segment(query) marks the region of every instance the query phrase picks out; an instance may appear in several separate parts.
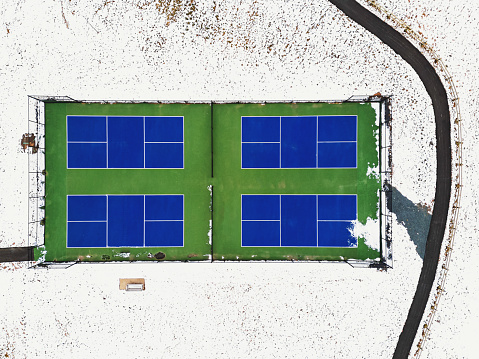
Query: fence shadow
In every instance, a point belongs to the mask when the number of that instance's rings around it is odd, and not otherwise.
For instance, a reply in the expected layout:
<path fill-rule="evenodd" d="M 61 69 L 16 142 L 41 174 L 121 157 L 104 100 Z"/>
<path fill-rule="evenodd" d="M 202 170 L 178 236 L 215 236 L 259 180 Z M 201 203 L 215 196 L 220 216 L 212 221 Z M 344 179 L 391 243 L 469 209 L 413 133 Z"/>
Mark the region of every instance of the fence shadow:
<path fill-rule="evenodd" d="M 406 229 L 410 238 L 416 246 L 416 250 L 421 259 L 424 259 L 425 248 L 431 219 L 431 215 L 428 210 L 427 206 L 414 203 L 406 197 L 396 188 L 392 186 L 392 212 L 396 214 L 397 219 Z"/>

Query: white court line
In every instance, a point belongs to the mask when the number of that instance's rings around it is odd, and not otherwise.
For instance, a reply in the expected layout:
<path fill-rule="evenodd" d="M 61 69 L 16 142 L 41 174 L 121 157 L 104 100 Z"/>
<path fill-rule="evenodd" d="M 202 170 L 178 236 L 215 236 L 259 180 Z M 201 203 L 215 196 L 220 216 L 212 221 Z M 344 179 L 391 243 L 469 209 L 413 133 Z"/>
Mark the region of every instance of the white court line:
<path fill-rule="evenodd" d="M 182 195 L 183 207 L 183 218 L 182 223 L 183 221 L 182 226 L 183 226 L 182 241 L 182 247 L 184 247 L 184 235 L 185 237 L 184 230 L 184 221 L 185 223 L 184 219 L 185 219 L 184 213 L 185 209 L 184 202 L 184 195 Z"/>
<path fill-rule="evenodd" d="M 77 220 L 79 221 L 73 220 L 67 220 L 67 223 L 105 223 L 108 221 L 104 220 Z"/>
<path fill-rule="evenodd" d="M 146 195 L 144 195 L 143 198 L 143 247 L 145 247 L 146 239 L 146 213 L 145 215 L 146 209 Z"/>
<path fill-rule="evenodd" d="M 283 246 L 282 245 L 282 231 L 281 220 L 282 216 L 281 209 L 282 195 L 279 195 L 279 207 L 280 221 L 279 219 L 280 223 L 280 240 L 279 247 Z"/>
<path fill-rule="evenodd" d="M 170 219 L 166 220 L 146 220 L 146 219 L 143 221 L 148 222 L 181 222 L 184 220 L 168 220 Z"/>
<path fill-rule="evenodd" d="M 316 226 L 317 242 L 316 246 L 319 247 L 319 238 L 318 223 L 316 223 Z M 318 195 L 314 196 L 316 197 L 316 220 L 318 220 Z"/>
<path fill-rule="evenodd" d="M 106 226 L 106 242 L 105 246 L 108 247 L 108 227 L 109 229 L 108 220 L 108 213 L 109 215 L 108 208 L 108 204 L 109 198 L 108 200 L 108 195 L 106 195 L 106 219 L 107 217 Z"/>
<path fill-rule="evenodd" d="M 250 142 L 245 141 L 240 143 L 242 144 L 246 144 L 248 143 L 257 144 L 268 143 L 279 144 L 282 142 L 276 141 L 268 141 L 270 142 L 266 141 L 257 142 L 249 141 Z"/>
<path fill-rule="evenodd" d="M 144 164 L 143 168 L 146 168 L 146 136 L 145 131 L 146 133 L 145 124 L 145 116 L 143 116 L 143 155 L 144 159 L 143 164 Z M 145 243 L 145 238 L 144 241 Z"/>
<path fill-rule="evenodd" d="M 242 219 L 243 222 L 278 222 L 281 220 L 246 220 Z"/>
<path fill-rule="evenodd" d="M 357 143 L 357 141 L 316 141 L 319 143 Z"/>
<path fill-rule="evenodd" d="M 349 222 L 353 220 L 354 220 L 356 219 L 346 220 L 327 220 L 321 219 L 323 220 L 316 220 L 319 222 Z"/>
<path fill-rule="evenodd" d="M 87 143 L 85 144 L 94 143 L 108 143 L 105 141 L 67 141 L 67 143 Z"/>
<path fill-rule="evenodd" d="M 281 144 L 282 138 L 282 128 L 281 130 L 282 122 L 282 117 L 280 117 L 280 137 L 279 160 L 279 168 L 282 168 L 282 165 L 281 160 L 282 160 L 281 156 L 282 148 Z M 281 243 L 281 231 L 280 233 L 280 245 Z"/>
<path fill-rule="evenodd" d="M 319 124 L 319 116 L 316 116 L 316 142 L 317 142 L 318 142 L 318 138 Z M 316 144 L 315 146 L 316 148 L 316 168 L 318 168 L 318 147 L 317 143 Z"/>
<path fill-rule="evenodd" d="M 106 168 L 109 168 L 108 160 L 109 156 L 109 152 L 108 139 L 108 115 L 106 118 Z"/>

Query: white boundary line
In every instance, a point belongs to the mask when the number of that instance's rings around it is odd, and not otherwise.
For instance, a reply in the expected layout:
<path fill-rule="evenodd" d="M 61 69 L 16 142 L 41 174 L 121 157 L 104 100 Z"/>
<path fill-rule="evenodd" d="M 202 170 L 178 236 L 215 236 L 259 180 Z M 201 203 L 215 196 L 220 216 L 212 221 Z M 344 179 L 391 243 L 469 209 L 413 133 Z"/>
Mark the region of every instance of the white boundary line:
<path fill-rule="evenodd" d="M 350 222 L 353 220 L 317 220 L 317 222 Z M 358 218 L 354 219 L 355 220 Z"/>
<path fill-rule="evenodd" d="M 75 221 L 67 220 L 67 223 L 105 223 L 108 221 L 104 220 L 83 220 Z"/>
<path fill-rule="evenodd" d="M 108 117 L 107 115 L 105 120 L 106 132 L 106 168 L 110 167 L 109 166 L 109 154 L 108 137 Z"/>
<path fill-rule="evenodd" d="M 317 143 L 357 143 L 357 141 L 317 141 Z"/>
<path fill-rule="evenodd" d="M 143 116 L 143 168 L 146 168 L 146 136 L 145 132 L 146 132 L 145 116 Z"/>
<path fill-rule="evenodd" d="M 184 195 L 182 195 L 183 203 L 183 225 L 182 242 L 182 247 L 184 247 L 184 241 L 185 237 L 184 228 L 185 217 L 184 213 L 185 209 L 184 200 Z"/>
<path fill-rule="evenodd" d="M 185 167 L 185 142 L 184 133 L 185 129 L 184 120 L 184 116 L 180 116 L 182 117 L 182 132 L 183 138 L 182 136 L 183 150 L 183 160 L 182 167 L 180 168 L 184 169 Z M 183 239 L 184 237 L 184 231 L 183 233 Z M 183 244 L 184 246 L 184 241 Z"/>
<path fill-rule="evenodd" d="M 145 222 L 180 222 L 184 220 L 182 220 L 145 220 Z"/>
<path fill-rule="evenodd" d="M 253 168 L 240 168 L 243 170 L 317 170 L 338 169 L 349 169 L 354 170 L 358 168 L 356 167 L 322 167 L 318 168 L 314 167 L 302 167 L 298 168 L 288 167 L 279 168 L 275 167 L 267 167 L 265 168 L 261 167 Z"/>
<path fill-rule="evenodd" d="M 318 195 L 314 196 L 316 197 L 316 246 L 319 247 L 319 239 L 318 222 L 317 224 L 318 218 Z"/>
<path fill-rule="evenodd" d="M 270 222 L 279 221 L 281 220 L 242 220 L 242 222 Z"/>
<path fill-rule="evenodd" d="M 243 247 L 243 237 L 242 233 L 243 219 L 243 194 L 241 194 L 240 205 L 240 216 L 241 220 L 240 227 L 240 233 L 241 247 Z M 242 128 L 242 125 L 241 126 Z"/>
<path fill-rule="evenodd" d="M 240 165 L 242 169 L 243 167 L 243 139 L 242 134 L 243 120 L 243 116 L 241 116 L 240 119 Z M 241 205 L 242 207 L 242 202 Z M 241 215 L 242 217 L 242 212 Z M 214 137 L 213 140 L 214 141 Z M 214 144 L 214 142 L 212 143 Z M 242 246 L 242 243 L 241 244 Z"/>
<path fill-rule="evenodd" d="M 66 166 L 68 170 L 69 167 L 69 163 L 68 147 L 69 147 L 68 144 L 69 143 L 68 138 L 68 116 L 66 116 L 66 132 L 65 136 L 66 140 L 66 162 L 67 160 Z"/>
<path fill-rule="evenodd" d="M 356 162 L 356 169 L 358 166 L 358 117 L 356 114 L 356 158 L 355 156 Z M 377 151 L 380 152 L 380 148 L 378 148 Z M 379 133 L 378 131 L 378 135 L 379 137 Z"/>
<path fill-rule="evenodd" d="M 319 122 L 319 116 L 316 116 L 316 145 L 315 143 L 316 151 L 316 168 L 318 168 L 318 140 Z"/>
<path fill-rule="evenodd" d="M 279 125 L 280 137 L 279 156 L 279 168 L 282 168 L 282 118 L 280 115 L 280 121 Z M 281 244 L 281 230 L 280 232 L 280 246 Z"/>
<path fill-rule="evenodd" d="M 145 215 L 146 209 L 146 195 L 144 195 L 143 198 L 143 247 L 145 247 L 146 239 L 146 213 Z"/>
<path fill-rule="evenodd" d="M 66 209 L 65 213 L 66 217 L 66 247 L 69 248 L 68 243 L 68 212 L 69 204 L 68 206 L 69 201 L 69 197 L 67 194 Z"/>
<path fill-rule="evenodd" d="M 282 206 L 281 208 L 282 200 L 282 195 L 279 195 L 279 207 L 280 223 L 280 241 L 279 245 L 281 248 L 282 244 L 282 228 L 281 224 L 282 214 Z"/>
<path fill-rule="evenodd" d="M 106 195 L 106 211 L 107 215 L 106 219 L 107 217 L 106 232 L 106 248 L 108 248 L 108 231 L 109 227 L 108 222 L 109 211 L 108 204 L 109 200 L 108 199 L 108 195 Z"/>

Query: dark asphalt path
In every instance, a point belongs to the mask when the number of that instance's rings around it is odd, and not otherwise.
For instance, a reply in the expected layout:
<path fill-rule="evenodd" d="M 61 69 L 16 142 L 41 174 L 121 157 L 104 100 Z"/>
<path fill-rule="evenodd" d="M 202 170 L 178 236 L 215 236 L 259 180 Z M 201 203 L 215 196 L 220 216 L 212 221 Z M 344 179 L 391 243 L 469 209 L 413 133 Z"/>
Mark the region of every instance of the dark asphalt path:
<path fill-rule="evenodd" d="M 31 247 L 18 247 L 0 248 L 0 263 L 6 262 L 27 261 L 34 261 L 34 246 Z"/>
<path fill-rule="evenodd" d="M 439 77 L 432 66 L 422 54 L 403 36 L 376 16 L 353 0 L 328 0 L 354 21 L 376 36 L 406 61 L 417 73 L 424 85 L 427 92 L 431 98 L 435 117 L 437 148 L 436 190 L 433 211 L 426 244 L 423 265 L 418 282 L 417 288 L 404 326 L 395 350 L 393 359 L 407 358 L 411 349 L 427 303 L 434 281 L 447 222 L 448 210 L 451 192 L 451 148 L 450 119 L 447 95 Z"/>

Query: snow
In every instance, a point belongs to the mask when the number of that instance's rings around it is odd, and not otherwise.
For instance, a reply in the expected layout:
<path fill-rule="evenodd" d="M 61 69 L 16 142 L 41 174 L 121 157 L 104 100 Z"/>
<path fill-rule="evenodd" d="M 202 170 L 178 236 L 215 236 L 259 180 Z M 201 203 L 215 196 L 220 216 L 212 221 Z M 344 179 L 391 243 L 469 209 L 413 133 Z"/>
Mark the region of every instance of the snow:
<path fill-rule="evenodd" d="M 435 153 L 434 120 L 430 101 L 418 77 L 407 64 L 370 34 L 357 26 L 327 1 L 238 0 L 222 1 L 137 1 L 22 0 L 6 3 L 0 9 L 0 204 L 0 247 L 27 245 L 27 156 L 20 151 L 19 140 L 27 127 L 27 94 L 67 95 L 76 99 L 171 100 L 290 100 L 345 99 L 354 94 L 392 94 L 394 161 L 393 185 L 412 202 L 433 205 L 435 178 Z M 294 263 L 184 263 L 76 265 L 66 270 L 27 270 L 25 264 L 0 264 L 0 355 L 17 358 L 84 357 L 290 357 L 353 358 L 391 357 L 410 305 L 422 263 L 403 225 L 393 222 L 394 269 L 384 272 L 354 269 L 342 264 Z M 459 93 L 464 124 L 464 184 L 459 225 L 446 287 L 423 357 L 442 359 L 474 357 L 479 318 L 477 268 L 479 253 L 477 238 L 479 157 L 474 140 L 479 137 L 477 119 L 479 74 L 476 69 L 479 59 L 478 28 L 479 13 L 474 3 L 455 0 L 383 0 L 379 2 L 423 34 L 447 64 Z M 120 277 L 146 278 L 146 291 L 132 293 L 117 290 Z"/>
<path fill-rule="evenodd" d="M 209 244 L 212 245 L 212 229 L 213 224 L 211 218 L 209 221 L 209 229 L 207 234 L 209 239 Z M 212 185 L 208 185 L 207 188 L 209 190 L 211 199 L 210 201 L 212 201 L 213 195 L 213 187 Z M 212 206 L 212 202 L 210 202 L 210 210 L 212 209 L 211 206 Z"/>
<path fill-rule="evenodd" d="M 380 179 L 380 171 L 379 166 L 375 166 L 371 167 L 370 164 L 371 163 L 368 163 L 368 167 L 366 175 L 367 176 L 370 178 Z"/>
<path fill-rule="evenodd" d="M 352 235 L 356 238 L 364 238 L 366 245 L 371 248 L 380 251 L 380 246 L 379 241 L 380 235 L 379 224 L 379 220 L 375 219 L 368 218 L 366 224 L 362 224 L 357 220 L 352 221 L 351 226 L 349 230 Z"/>

